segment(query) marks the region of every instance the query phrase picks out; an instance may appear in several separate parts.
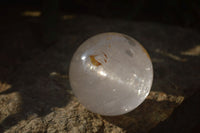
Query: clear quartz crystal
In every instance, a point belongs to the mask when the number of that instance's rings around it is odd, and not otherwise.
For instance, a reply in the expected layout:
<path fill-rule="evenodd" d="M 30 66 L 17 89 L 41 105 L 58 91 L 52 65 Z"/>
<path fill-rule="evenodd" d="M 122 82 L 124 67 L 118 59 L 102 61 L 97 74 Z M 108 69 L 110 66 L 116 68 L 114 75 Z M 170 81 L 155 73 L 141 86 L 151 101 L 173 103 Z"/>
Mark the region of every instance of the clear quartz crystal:
<path fill-rule="evenodd" d="M 78 48 L 73 57 L 71 61 L 69 74 L 70 82 L 72 88 L 75 95 L 84 106 L 89 110 L 95 113 L 103 115 L 111 116 L 124 114 L 134 109 L 142 103 L 150 92 L 151 87 L 153 79 L 153 72 L 152 63 L 148 54 L 141 44 L 131 37 L 124 34 L 116 33 L 103 33 L 92 37 L 87 40 Z"/>

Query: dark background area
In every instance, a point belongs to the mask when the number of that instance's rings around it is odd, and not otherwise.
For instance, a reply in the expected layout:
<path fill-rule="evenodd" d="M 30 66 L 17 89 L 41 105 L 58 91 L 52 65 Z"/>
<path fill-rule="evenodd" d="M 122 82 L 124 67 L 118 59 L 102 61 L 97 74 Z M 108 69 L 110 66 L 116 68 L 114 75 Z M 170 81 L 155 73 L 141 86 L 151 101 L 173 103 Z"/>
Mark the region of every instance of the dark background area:
<path fill-rule="evenodd" d="M 200 1 L 196 0 L 169 0 L 165 1 L 155 0 L 90 0 L 23 0 L 2 0 L 0 6 L 0 14 L 1 18 L 0 25 L 0 37 L 1 41 L 0 58 L 1 65 L 0 66 L 1 73 L 0 74 L 0 79 L 6 80 L 10 77 L 7 76 L 16 71 L 19 66 L 36 55 L 42 52 L 48 48 L 56 42 L 58 37 L 57 32 L 58 29 L 63 29 L 58 24 L 64 14 L 68 18 L 81 15 L 89 15 L 99 17 L 103 19 L 122 19 L 135 22 L 137 21 L 161 23 L 171 25 L 177 26 L 185 28 L 191 28 L 195 30 L 200 31 Z M 35 14 L 22 15 L 27 11 L 33 11 L 37 13 Z M 31 34 L 22 35 L 28 30 L 27 27 L 31 28 Z M 37 12 L 42 13 L 38 15 Z M 34 39 L 31 41 L 29 40 Z"/>
<path fill-rule="evenodd" d="M 8 9 L 11 13 L 13 8 L 17 8 L 18 11 L 27 9 L 28 10 L 43 10 L 45 6 L 47 6 L 49 2 L 59 3 L 59 12 L 65 13 L 80 14 L 85 14 L 99 16 L 105 18 L 116 18 L 127 19 L 133 21 L 151 21 L 165 23 L 174 25 L 178 25 L 184 27 L 191 27 L 196 29 L 200 28 L 199 24 L 200 20 L 200 1 L 196 0 L 169 0 L 165 1 L 155 0 L 59 0 L 56 2 L 56 0 L 27 0 L 2 0 L 1 3 L 1 8 Z"/>

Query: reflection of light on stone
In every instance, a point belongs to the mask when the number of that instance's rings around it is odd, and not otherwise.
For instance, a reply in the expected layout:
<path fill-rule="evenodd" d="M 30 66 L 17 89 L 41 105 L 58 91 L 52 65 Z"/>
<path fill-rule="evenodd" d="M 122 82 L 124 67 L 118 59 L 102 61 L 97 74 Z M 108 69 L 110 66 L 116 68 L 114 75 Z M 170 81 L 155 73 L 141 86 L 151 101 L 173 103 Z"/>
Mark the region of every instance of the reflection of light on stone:
<path fill-rule="evenodd" d="M 176 96 L 162 92 L 156 91 L 151 91 L 148 96 L 147 99 L 154 100 L 159 101 L 157 102 L 165 101 L 174 102 L 178 104 L 181 104 L 183 102 L 184 98 L 183 96 Z"/>
<path fill-rule="evenodd" d="M 40 17 L 42 13 L 41 11 L 25 11 L 21 13 L 22 16 L 33 17 Z M 73 15 L 69 15 L 71 14 L 67 15 L 63 15 L 62 18 L 64 20 L 68 20 L 73 19 L 77 16 Z"/>
<path fill-rule="evenodd" d="M 20 15 L 25 16 L 33 17 L 37 17 L 41 16 L 41 12 L 39 11 L 26 11 L 24 12 Z"/>
<path fill-rule="evenodd" d="M 105 77 L 107 76 L 107 74 L 104 70 L 103 68 L 94 66 L 88 63 L 87 66 L 89 69 L 94 71 L 98 74 Z M 84 56 L 83 58 L 85 58 Z"/>
<path fill-rule="evenodd" d="M 74 19 L 75 17 L 75 15 L 64 15 L 63 14 L 62 19 L 67 20 Z"/>
<path fill-rule="evenodd" d="M 84 61 L 86 58 L 86 56 L 82 56 L 81 59 L 82 60 Z"/>
<path fill-rule="evenodd" d="M 0 81 L 0 92 L 1 92 L 5 91 L 11 88 L 12 86 L 10 84 L 6 83 L 4 83 Z"/>
<path fill-rule="evenodd" d="M 87 67 L 91 70 L 96 70 L 96 67 L 90 64 L 87 64 Z"/>
<path fill-rule="evenodd" d="M 90 68 L 91 70 L 95 70 L 95 67 L 91 65 Z"/>
<path fill-rule="evenodd" d="M 108 78 L 113 81 L 116 81 L 121 84 L 124 84 L 124 81 L 122 79 L 121 80 L 119 76 L 112 74 L 110 74 L 106 76 L 108 77 Z"/>
<path fill-rule="evenodd" d="M 200 54 L 200 45 L 196 45 L 196 46 L 190 49 L 189 49 L 186 51 L 181 52 L 182 55 L 193 56 L 199 56 Z"/>
<path fill-rule="evenodd" d="M 174 60 L 182 62 L 186 62 L 187 60 L 188 59 L 182 58 L 180 57 L 171 53 L 166 52 L 159 49 L 156 49 L 155 52 L 168 57 Z"/>
<path fill-rule="evenodd" d="M 94 72 L 100 76 L 106 77 L 110 80 L 114 82 L 118 82 L 117 83 L 125 85 L 131 88 L 132 88 L 135 82 L 135 80 L 139 80 L 142 84 L 140 85 L 138 90 L 132 90 L 138 95 L 142 95 L 146 93 L 146 90 L 142 91 L 143 90 L 145 86 L 144 87 L 144 82 L 147 82 L 143 79 L 137 79 L 138 77 L 135 73 L 130 75 L 132 75 L 132 76 L 127 78 L 127 80 L 121 79 L 120 76 L 119 76 L 114 73 L 109 72 L 107 73 L 105 69 L 104 71 L 104 67 L 100 66 L 97 66 L 99 67 L 93 65 L 90 63 L 89 62 L 86 66 L 88 67 L 86 68 Z M 87 58 L 84 56 L 82 56 L 81 59 L 84 60 Z M 151 82 L 148 83 L 151 84 Z M 114 89 L 113 91 L 115 91 Z M 138 91 L 139 89 L 139 93 Z"/>
<path fill-rule="evenodd" d="M 107 73 L 103 71 L 99 71 L 98 73 L 103 76 L 106 77 L 107 75 Z"/>
<path fill-rule="evenodd" d="M 131 107 L 127 105 L 125 106 L 123 106 L 122 109 L 127 112 L 128 111 L 132 108 Z"/>
<path fill-rule="evenodd" d="M 148 88 L 147 87 L 145 91 L 147 92 L 148 90 L 148 93 L 144 93 L 145 95 L 143 96 L 147 97 L 149 94 Z"/>
<path fill-rule="evenodd" d="M 55 76 L 59 74 L 56 72 L 52 72 L 51 71 L 50 76 Z"/>
<path fill-rule="evenodd" d="M 139 96 L 141 94 L 141 90 L 139 88 L 138 93 Z"/>
<path fill-rule="evenodd" d="M 52 72 L 48 75 L 52 77 L 56 77 L 59 78 L 57 77 L 64 79 L 68 79 L 69 78 L 68 75 L 64 75 L 56 72 Z"/>
<path fill-rule="evenodd" d="M 138 88 L 137 92 L 136 92 L 138 96 L 141 95 L 147 94 L 147 90 L 145 88 L 145 84 L 143 83 L 141 83 Z M 143 80 L 142 80 L 143 82 L 145 81 Z"/>

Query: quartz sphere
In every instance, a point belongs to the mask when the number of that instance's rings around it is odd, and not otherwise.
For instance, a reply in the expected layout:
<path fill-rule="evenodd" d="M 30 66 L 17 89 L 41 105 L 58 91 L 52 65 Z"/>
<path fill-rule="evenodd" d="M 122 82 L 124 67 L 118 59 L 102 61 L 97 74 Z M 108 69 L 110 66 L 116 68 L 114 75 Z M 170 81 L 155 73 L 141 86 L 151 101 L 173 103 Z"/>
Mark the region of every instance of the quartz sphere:
<path fill-rule="evenodd" d="M 80 103 L 86 107 L 89 111 L 103 115 L 111 116 L 124 114 L 134 109 L 142 103 L 145 99 L 149 93 L 151 88 L 153 77 L 153 72 L 152 63 L 150 58 L 147 52 L 140 43 L 131 37 L 124 34 L 118 33 L 111 32 L 107 33 L 102 33 L 94 36 L 90 38 L 84 42 L 80 46 L 75 52 L 71 61 L 69 73 L 70 84 L 76 97 L 79 99 Z"/>

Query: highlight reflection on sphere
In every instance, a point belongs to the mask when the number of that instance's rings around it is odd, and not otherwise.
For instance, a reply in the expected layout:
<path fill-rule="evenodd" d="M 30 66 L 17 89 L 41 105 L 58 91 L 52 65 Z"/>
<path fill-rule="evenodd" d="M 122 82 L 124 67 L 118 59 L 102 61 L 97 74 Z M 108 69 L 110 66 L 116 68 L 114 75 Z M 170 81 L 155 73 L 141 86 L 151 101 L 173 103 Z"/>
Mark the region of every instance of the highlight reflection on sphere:
<path fill-rule="evenodd" d="M 73 57 L 70 66 L 69 77 L 71 86 L 75 95 L 84 106 L 89 110 L 95 113 L 98 113 L 102 115 L 107 115 L 111 116 L 124 114 L 134 109 L 143 102 L 149 93 L 152 84 L 153 78 L 153 70 L 152 63 L 148 54 L 141 44 L 140 44 L 134 39 L 124 34 L 116 33 L 103 33 L 92 37 L 87 40 L 78 48 Z"/>

